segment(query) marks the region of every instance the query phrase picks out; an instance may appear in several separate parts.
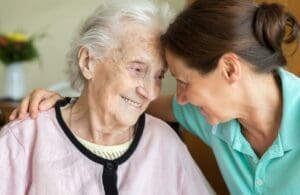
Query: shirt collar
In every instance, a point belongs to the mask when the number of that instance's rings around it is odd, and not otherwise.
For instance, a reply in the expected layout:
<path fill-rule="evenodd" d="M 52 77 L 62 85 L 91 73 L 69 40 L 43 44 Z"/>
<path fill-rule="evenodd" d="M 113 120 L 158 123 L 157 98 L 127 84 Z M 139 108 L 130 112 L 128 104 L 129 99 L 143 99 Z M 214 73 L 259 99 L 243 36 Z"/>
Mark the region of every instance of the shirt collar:
<path fill-rule="evenodd" d="M 300 79 L 294 75 L 288 72 L 282 68 L 279 68 L 277 72 L 278 72 L 281 80 L 282 89 L 283 105 L 283 113 L 281 121 L 281 125 L 279 131 L 279 132 L 284 150 L 285 151 L 300 147 L 300 92 L 299 94 L 300 88 Z"/>

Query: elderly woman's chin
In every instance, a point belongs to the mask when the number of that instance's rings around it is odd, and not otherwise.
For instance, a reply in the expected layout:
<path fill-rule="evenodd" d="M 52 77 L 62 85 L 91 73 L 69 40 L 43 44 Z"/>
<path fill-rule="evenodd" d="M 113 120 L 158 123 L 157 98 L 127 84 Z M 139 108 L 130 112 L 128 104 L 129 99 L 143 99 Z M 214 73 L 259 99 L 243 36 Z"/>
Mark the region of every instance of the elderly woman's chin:
<path fill-rule="evenodd" d="M 134 125 L 137 121 L 140 116 L 144 112 L 146 108 L 141 107 L 137 108 L 133 107 L 129 105 L 126 105 L 122 104 L 118 106 L 117 106 L 115 111 L 114 109 L 115 115 L 115 117 L 120 123 L 130 125 Z"/>
<path fill-rule="evenodd" d="M 127 126 L 131 126 L 135 125 L 138 119 L 142 113 L 141 111 L 140 113 L 134 112 L 129 112 L 125 113 L 118 113 L 116 117 L 117 121 L 121 124 L 123 124 Z"/>
<path fill-rule="evenodd" d="M 133 104 L 133 102 L 129 102 L 127 101 L 121 100 L 121 102 L 118 107 L 118 112 L 121 114 L 122 118 L 126 118 L 128 121 L 133 122 L 133 121 L 136 122 L 141 114 L 145 112 L 146 109 L 149 104 L 148 102 L 139 103 L 137 106 L 137 104 Z"/>

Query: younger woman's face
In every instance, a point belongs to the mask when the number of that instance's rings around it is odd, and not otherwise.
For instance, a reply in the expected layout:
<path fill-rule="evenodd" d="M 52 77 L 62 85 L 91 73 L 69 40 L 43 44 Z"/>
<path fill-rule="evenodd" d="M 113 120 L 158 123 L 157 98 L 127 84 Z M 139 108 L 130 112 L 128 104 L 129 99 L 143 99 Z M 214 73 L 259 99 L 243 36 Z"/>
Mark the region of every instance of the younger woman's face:
<path fill-rule="evenodd" d="M 189 103 L 199 108 L 199 112 L 204 115 L 209 123 L 213 125 L 230 120 L 232 115 L 229 108 L 232 106 L 229 102 L 232 90 L 228 88 L 228 84 L 224 81 L 224 77 L 222 76 L 222 72 L 219 67 L 213 71 L 207 74 L 202 74 L 195 69 L 188 67 L 184 60 L 167 49 L 166 52 L 166 58 L 171 74 L 175 77 L 177 85 L 176 92 L 177 102 L 182 105 Z"/>

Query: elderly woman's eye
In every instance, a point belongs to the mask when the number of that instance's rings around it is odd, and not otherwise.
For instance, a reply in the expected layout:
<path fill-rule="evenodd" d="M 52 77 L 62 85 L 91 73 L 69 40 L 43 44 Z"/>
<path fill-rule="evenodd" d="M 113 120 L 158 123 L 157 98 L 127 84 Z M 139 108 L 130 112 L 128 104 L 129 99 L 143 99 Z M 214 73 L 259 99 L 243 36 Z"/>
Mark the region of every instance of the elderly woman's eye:
<path fill-rule="evenodd" d="M 164 79 L 165 74 L 163 73 L 159 75 L 158 78 L 160 80 Z"/>
<path fill-rule="evenodd" d="M 135 67 L 133 68 L 132 69 L 132 70 L 135 74 L 140 75 L 144 74 L 144 69 L 143 68 Z"/>
<path fill-rule="evenodd" d="M 142 77 L 143 77 L 145 73 L 145 69 L 142 64 L 137 63 L 133 63 L 129 65 L 128 69 L 131 75 L 132 74 L 133 76 Z"/>
<path fill-rule="evenodd" d="M 140 68 L 135 68 L 134 70 L 137 72 L 142 72 L 142 69 Z"/>

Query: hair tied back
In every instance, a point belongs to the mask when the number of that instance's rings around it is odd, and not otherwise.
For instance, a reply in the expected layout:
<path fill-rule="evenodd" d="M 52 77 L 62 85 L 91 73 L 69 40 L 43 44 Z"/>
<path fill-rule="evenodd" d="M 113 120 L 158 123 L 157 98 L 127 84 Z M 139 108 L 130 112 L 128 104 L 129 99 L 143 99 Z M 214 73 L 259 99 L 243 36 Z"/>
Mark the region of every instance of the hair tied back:
<path fill-rule="evenodd" d="M 291 43 L 297 40 L 297 46 L 298 48 L 299 36 L 299 25 L 296 18 L 290 13 L 285 11 L 283 6 L 279 4 L 275 3 L 268 4 L 266 3 L 261 3 L 257 8 L 254 19 L 254 31 L 255 35 L 260 43 L 264 46 L 270 49 L 271 51 L 276 52 L 281 51 L 283 41 L 285 43 Z"/>

